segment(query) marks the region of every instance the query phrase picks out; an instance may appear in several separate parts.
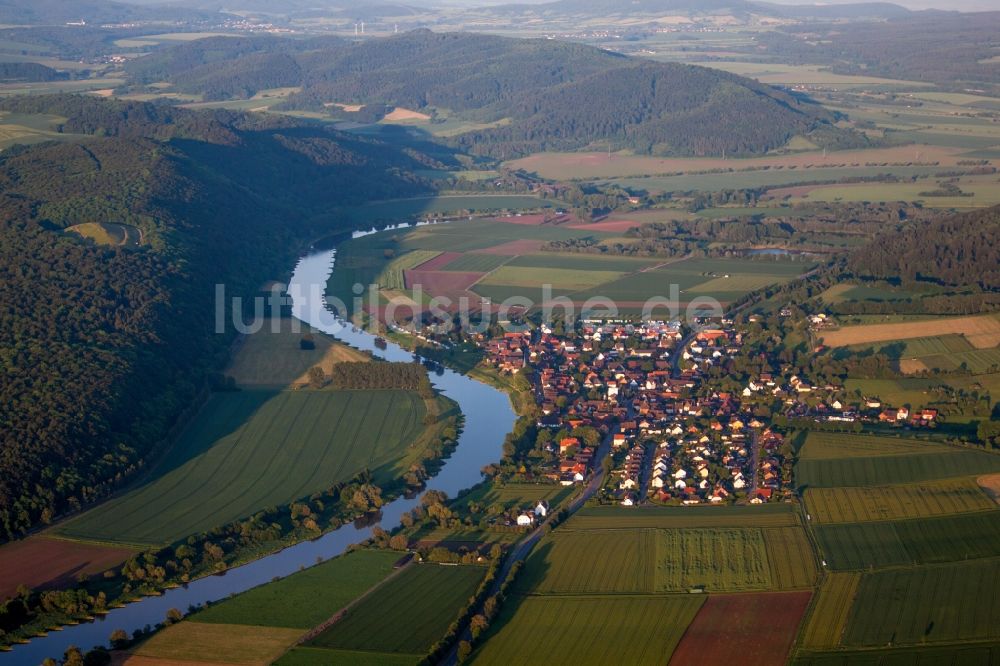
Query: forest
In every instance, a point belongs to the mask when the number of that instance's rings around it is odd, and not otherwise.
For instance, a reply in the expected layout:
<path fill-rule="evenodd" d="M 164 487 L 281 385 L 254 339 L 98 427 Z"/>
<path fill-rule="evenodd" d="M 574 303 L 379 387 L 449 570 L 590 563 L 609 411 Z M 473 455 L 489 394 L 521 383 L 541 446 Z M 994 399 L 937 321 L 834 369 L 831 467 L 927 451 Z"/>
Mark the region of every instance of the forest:
<path fill-rule="evenodd" d="M 950 286 L 975 285 L 987 291 L 1000 291 L 1000 244 L 996 243 L 1000 235 L 1000 206 L 984 210 L 935 218 L 931 220 L 911 225 L 898 232 L 882 234 L 870 244 L 854 253 L 848 263 L 850 269 L 863 276 L 884 279 L 900 279 L 904 282 L 922 280 Z"/>
<path fill-rule="evenodd" d="M 258 115 L 186 111 L 79 97 L 58 96 L 3 100 L 0 110 L 41 112 L 70 118 L 73 131 L 89 134 L 83 141 L 11 148 L 0 156 L 0 346 L 0 526 L 0 543 L 106 495 L 132 477 L 154 457 L 182 413 L 208 390 L 210 375 L 222 368 L 233 334 L 214 333 L 214 284 L 225 283 L 229 294 L 253 295 L 265 280 L 281 277 L 294 253 L 310 238 L 337 230 L 329 210 L 374 198 L 425 194 L 431 187 L 409 170 L 427 168 L 431 160 L 368 139 L 347 136 L 299 121 L 265 121 Z M 61 230 L 80 222 L 110 222 L 134 225 L 143 233 L 143 245 L 136 249 L 101 246 Z"/>
<path fill-rule="evenodd" d="M 568 150 L 594 146 L 657 154 L 710 155 L 757 154 L 780 146 L 799 133 L 827 146 L 842 148 L 869 145 L 865 136 L 835 126 L 836 116 L 807 100 L 732 74 L 678 63 L 648 63 L 583 45 L 543 40 L 511 39 L 478 34 L 418 31 L 357 43 L 337 39 L 211 38 L 175 46 L 129 62 L 127 69 L 136 88 L 168 80 L 178 92 L 202 94 L 209 99 L 245 98 L 270 87 L 301 87 L 281 107 L 353 117 L 333 104 L 371 105 L 423 110 L 435 120 L 439 108 L 476 122 L 506 121 L 502 126 L 460 134 L 452 143 L 464 151 L 503 159 L 541 150 Z"/>

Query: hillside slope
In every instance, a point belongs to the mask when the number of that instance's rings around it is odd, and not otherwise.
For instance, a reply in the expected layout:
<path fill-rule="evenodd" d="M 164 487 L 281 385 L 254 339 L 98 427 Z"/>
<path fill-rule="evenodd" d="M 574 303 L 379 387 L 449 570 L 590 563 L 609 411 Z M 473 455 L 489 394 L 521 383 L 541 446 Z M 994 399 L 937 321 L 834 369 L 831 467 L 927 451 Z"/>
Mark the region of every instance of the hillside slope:
<path fill-rule="evenodd" d="M 744 78 L 711 69 L 668 63 L 651 63 L 583 45 L 544 40 L 511 39 L 470 33 L 436 33 L 424 30 L 356 43 L 328 39 L 309 42 L 247 39 L 184 44 L 130 63 L 129 71 L 139 84 L 167 80 L 179 91 L 215 97 L 249 96 L 266 87 L 297 86 L 302 90 L 290 97 L 284 107 L 330 113 L 351 118 L 333 105 L 358 104 L 422 110 L 433 116 L 440 109 L 474 122 L 502 124 L 501 128 L 464 134 L 455 139 L 455 144 L 478 154 L 510 157 L 537 150 L 586 148 L 595 144 L 657 154 L 754 154 L 776 148 L 798 133 L 812 136 L 818 144 L 844 146 L 865 145 L 865 138 L 833 126 L 834 117 L 814 103 Z"/>
<path fill-rule="evenodd" d="M 333 230 L 312 220 L 317 213 L 373 198 L 419 194 L 429 188 L 407 172 L 433 164 L 381 144 L 284 119 L 226 113 L 203 113 L 69 96 L 3 100 L 0 109 L 67 116 L 66 132 L 103 135 L 72 142 L 12 148 L 0 158 L 0 352 L 0 542 L 102 496 L 129 479 L 148 461 L 181 413 L 193 403 L 225 356 L 234 331 L 215 333 L 215 284 L 225 284 L 229 295 L 253 295 L 265 280 L 281 277 L 302 241 Z M 87 221 L 130 225 L 141 230 L 144 243 L 138 250 L 97 245 L 61 230 Z"/>

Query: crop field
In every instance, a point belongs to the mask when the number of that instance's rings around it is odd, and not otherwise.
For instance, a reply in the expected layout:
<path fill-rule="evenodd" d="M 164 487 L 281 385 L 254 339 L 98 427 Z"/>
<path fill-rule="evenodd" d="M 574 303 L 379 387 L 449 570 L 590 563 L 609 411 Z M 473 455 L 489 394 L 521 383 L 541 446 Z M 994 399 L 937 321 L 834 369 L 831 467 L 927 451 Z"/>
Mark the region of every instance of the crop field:
<path fill-rule="evenodd" d="M 658 590 L 655 568 L 658 548 L 656 530 L 592 530 L 573 532 L 560 530 L 553 533 L 534 549 L 517 584 L 518 589 L 536 594 L 571 594 L 650 593 Z"/>
<path fill-rule="evenodd" d="M 404 272 L 431 261 L 442 252 L 425 250 L 415 250 L 404 254 L 392 260 L 383 269 L 376 280 L 379 287 L 384 289 L 401 290 L 406 288 Z"/>
<path fill-rule="evenodd" d="M 818 649 L 834 647 L 840 645 L 862 574 L 853 573 L 828 573 L 819 590 L 802 633 L 801 646 L 807 649 Z"/>
<path fill-rule="evenodd" d="M 934 453 L 831 459 L 800 459 L 795 466 L 796 485 L 800 488 L 858 486 L 878 486 L 919 482 L 1000 471 L 1000 456 L 983 451 L 958 449 Z"/>
<path fill-rule="evenodd" d="M 320 366 L 328 376 L 336 362 L 369 360 L 367 356 L 296 320 L 288 319 L 265 319 L 260 330 L 245 337 L 224 373 L 233 378 L 238 386 L 263 386 L 282 387 L 308 384 L 308 371 L 313 367 Z M 313 336 L 314 349 L 304 351 L 300 346 L 302 336 L 307 333 Z"/>
<path fill-rule="evenodd" d="M 992 666 L 1000 662 L 1000 643 L 973 644 L 967 643 L 923 645 L 919 647 L 841 650 L 825 652 L 798 652 L 791 663 L 795 666 L 900 666 L 904 665 L 915 666 Z"/>
<path fill-rule="evenodd" d="M 897 569 L 863 575 L 843 642 L 846 646 L 869 646 L 904 645 L 971 640 L 1000 640 L 1000 604 L 996 603 L 996 595 L 1000 585 L 1000 559 L 940 566 Z"/>
<path fill-rule="evenodd" d="M 930 517 L 995 509 L 996 505 L 971 478 L 961 478 L 922 483 L 862 488 L 853 487 L 841 488 L 808 488 L 803 495 L 812 520 L 818 523 L 844 523 Z"/>
<path fill-rule="evenodd" d="M 695 595 L 624 597 L 543 597 L 533 596 L 509 599 L 496 621 L 497 628 L 488 641 L 475 653 L 472 663 L 477 665 L 542 663 L 565 664 L 617 663 L 643 665 L 663 664 L 674 650 L 684 632 L 704 602 L 704 597 Z"/>
<path fill-rule="evenodd" d="M 266 666 L 295 643 L 303 633 L 301 629 L 294 629 L 257 626 L 181 622 L 157 633 L 131 652 L 139 657 L 164 663 L 172 661 L 195 663 L 200 662 L 254 666 Z"/>
<path fill-rule="evenodd" d="M 459 252 L 466 252 L 485 249 L 510 241 L 532 240 L 543 241 L 577 239 L 591 237 L 601 238 L 610 236 L 608 234 L 553 225 L 535 226 L 515 223 L 518 218 L 495 218 L 469 221 L 459 221 L 445 224 L 431 225 L 419 227 L 409 232 L 402 244 L 403 248 Z"/>
<path fill-rule="evenodd" d="M 691 530 L 666 530 L 659 532 L 657 546 L 657 570 L 658 588 L 681 591 L 697 587 L 712 591 L 728 591 L 771 588 L 773 582 L 768 564 L 769 560 L 766 546 L 759 530 L 720 529 Z"/>
<path fill-rule="evenodd" d="M 816 577 L 811 547 L 799 528 L 693 528 L 688 529 L 615 529 L 561 530 L 549 536 L 530 557 L 519 585 L 520 589 L 537 594 L 679 593 L 699 586 L 710 591 L 733 591 L 757 589 L 790 589 L 808 587 Z"/>
<path fill-rule="evenodd" d="M 516 267 L 512 265 L 506 265 L 494 271 L 481 280 L 479 284 L 486 286 L 497 286 L 532 287 L 546 283 L 562 290 L 580 291 L 592 288 L 602 284 L 614 281 L 624 275 L 619 272 L 580 269 L 534 268 Z"/>
<path fill-rule="evenodd" d="M 469 253 L 465 254 L 460 254 L 453 260 L 440 269 L 444 271 L 464 271 L 485 273 L 500 267 L 510 260 L 510 256 L 490 254 L 476 254 Z"/>
<path fill-rule="evenodd" d="M 78 574 L 94 575 L 119 565 L 136 552 L 132 548 L 114 547 L 36 536 L 30 537 L 0 546 L 0 604 L 15 594 L 19 585 L 25 585 L 31 589 L 41 589 L 74 583 Z"/>
<path fill-rule="evenodd" d="M 527 254 L 514 258 L 507 265 L 511 267 L 526 268 L 537 268 L 611 272 L 628 273 L 637 271 L 654 266 L 661 262 L 655 260 L 635 259 L 628 257 L 615 257 L 593 256 L 584 254 L 560 253 L 549 252 L 541 254 Z"/>
<path fill-rule="evenodd" d="M 942 383 L 953 384 L 956 380 L 952 378 L 945 379 L 918 377 L 909 377 L 898 379 L 845 379 L 845 389 L 849 391 L 861 390 L 864 395 L 877 397 L 888 404 L 897 405 L 908 404 L 915 408 L 923 405 L 932 400 L 930 389 Z"/>
<path fill-rule="evenodd" d="M 321 648 L 303 647 L 295 647 L 274 662 L 274 666 L 329 666 L 333 664 L 340 666 L 413 666 L 417 661 L 414 655 L 397 655 L 385 653 L 375 653 L 360 651 L 334 650 Z M 130 661 L 126 666 L 132 666 Z"/>
<path fill-rule="evenodd" d="M 785 664 L 812 593 L 808 591 L 796 592 L 772 592 L 726 595 L 710 595 L 691 623 L 669 661 L 671 665 L 739 663 L 748 666 L 780 666 Z"/>
<path fill-rule="evenodd" d="M 399 476 L 409 463 L 407 457 L 416 453 L 410 446 L 423 430 L 424 402 L 415 393 L 404 391 L 286 391 L 243 390 L 237 393 L 215 393 L 182 435 L 176 447 L 151 481 L 60 526 L 57 531 L 65 536 L 128 544 L 166 544 L 241 518 L 263 508 L 292 501 L 344 481 L 368 467 L 380 482 Z"/>
<path fill-rule="evenodd" d="M 958 450 L 918 440 L 878 436 L 874 435 L 831 433 L 812 431 L 808 433 L 805 443 L 798 452 L 799 461 L 845 459 L 843 458 L 889 456 L 905 454 L 947 453 Z"/>
<path fill-rule="evenodd" d="M 415 655 L 417 661 L 423 656 L 432 644 L 444 637 L 448 627 L 477 588 L 486 573 L 484 568 L 470 565 L 456 566 L 429 564 L 420 564 L 411 566 L 363 599 L 340 620 L 310 642 L 307 646 L 344 650 L 355 650 L 382 653 Z"/>
<path fill-rule="evenodd" d="M 943 318 L 918 322 L 912 322 L 850 326 L 831 331 L 824 331 L 822 336 L 826 345 L 833 347 L 849 346 L 953 334 L 963 335 L 975 349 L 987 349 L 995 347 L 1000 343 L 1000 317 L 991 314 L 978 316 Z"/>
<path fill-rule="evenodd" d="M 359 550 L 341 556 L 274 582 L 263 585 L 217 603 L 191 616 L 188 621 L 205 623 L 253 625 L 292 628 L 307 630 L 322 623 L 391 573 L 401 554 L 393 551 Z"/>
<path fill-rule="evenodd" d="M 941 354 L 924 356 L 918 359 L 922 364 L 931 369 L 940 369 L 946 371 L 952 371 L 964 366 L 971 372 L 979 374 L 994 371 L 1000 366 L 1000 348 L 973 350 L 945 355 Z"/>
<path fill-rule="evenodd" d="M 562 526 L 561 530 L 660 528 L 711 527 L 794 527 L 799 524 L 795 507 L 790 504 L 774 503 L 757 506 L 719 506 L 663 507 L 645 506 L 638 508 L 625 508 L 614 506 L 598 506 L 581 508 Z"/>
<path fill-rule="evenodd" d="M 906 520 L 818 525 L 812 528 L 829 567 L 836 570 L 859 570 L 900 565 L 941 563 L 1000 556 L 1000 510 Z"/>

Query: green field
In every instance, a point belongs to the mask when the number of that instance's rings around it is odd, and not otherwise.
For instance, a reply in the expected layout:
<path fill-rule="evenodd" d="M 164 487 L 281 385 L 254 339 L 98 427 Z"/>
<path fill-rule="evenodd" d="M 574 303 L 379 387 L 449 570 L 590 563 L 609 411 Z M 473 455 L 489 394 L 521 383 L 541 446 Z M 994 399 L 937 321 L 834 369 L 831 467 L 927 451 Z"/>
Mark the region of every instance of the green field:
<path fill-rule="evenodd" d="M 342 619 L 310 642 L 308 646 L 328 649 L 414 655 L 415 661 L 424 655 L 431 645 L 441 639 L 462 608 L 475 591 L 485 574 L 485 569 L 477 566 L 454 566 L 430 564 L 412 565 L 405 571 L 374 591 L 357 605 Z M 330 663 L 336 663 L 336 658 L 331 658 Z"/>
<path fill-rule="evenodd" d="M 799 488 L 857 486 L 878 486 L 919 482 L 1000 471 L 1000 455 L 969 449 L 945 449 L 938 453 L 899 455 L 885 455 L 866 457 L 831 459 L 800 459 L 795 466 L 796 483 Z"/>
<path fill-rule="evenodd" d="M 699 586 L 711 591 L 733 591 L 767 589 L 792 589 L 810 586 L 815 576 L 813 556 L 804 532 L 797 528 L 598 529 L 576 530 L 565 528 L 554 533 L 538 546 L 528 560 L 519 588 L 537 594 L 642 594 L 686 591 Z"/>
<path fill-rule="evenodd" d="M 274 662 L 275 666 L 329 666 L 333 664 L 340 666 L 414 666 L 418 661 L 414 655 L 363 652 L 363 651 L 331 650 L 322 648 L 302 647 L 295 647 Z"/>
<path fill-rule="evenodd" d="M 149 482 L 99 506 L 60 526 L 57 531 L 65 536 L 111 542 L 155 545 L 171 542 L 244 517 L 267 507 L 287 503 L 347 480 L 368 467 L 382 483 L 405 473 L 410 457 L 420 453 L 409 446 L 424 429 L 425 402 L 414 393 L 403 391 L 282 391 L 246 390 L 238 392 L 214 394 L 181 436 L 177 444 Z"/>
<path fill-rule="evenodd" d="M 537 285 L 548 284 L 561 290 L 582 291 L 619 279 L 623 274 L 619 272 L 580 269 L 534 268 L 519 267 L 509 264 L 494 271 L 482 279 L 476 286 L 498 286 L 533 287 Z"/>
<path fill-rule="evenodd" d="M 844 644 L 850 646 L 872 646 L 905 645 L 966 640 L 1000 640 L 1000 604 L 996 603 L 996 595 L 1000 585 L 1000 559 L 944 566 L 909 568 L 867 574 L 863 576 L 844 636 Z"/>
<path fill-rule="evenodd" d="M 794 527 L 799 524 L 797 510 L 793 504 L 775 503 L 756 506 L 706 506 L 672 507 L 644 506 L 638 509 L 615 506 L 593 506 L 581 508 L 562 527 L 566 530 L 657 528 L 714 527 Z"/>
<path fill-rule="evenodd" d="M 135 247 L 141 244 L 142 234 L 138 228 L 130 225 L 107 223 L 97 223 L 89 222 L 74 225 L 66 228 L 66 231 L 91 240 L 100 245 Z"/>
<path fill-rule="evenodd" d="M 472 663 L 485 665 L 536 664 L 665 664 L 704 601 L 701 595 L 635 597 L 526 597 L 509 599 L 498 618 L 490 639 L 475 653 Z"/>
<path fill-rule="evenodd" d="M 941 481 L 878 487 L 814 488 L 807 489 L 804 494 L 805 503 L 813 521 L 817 523 L 843 523 L 929 517 L 968 512 L 996 510 L 996 505 L 972 479 L 950 479 Z"/>
<path fill-rule="evenodd" d="M 1000 662 L 1000 643 L 978 644 L 959 643 L 951 645 L 928 645 L 917 647 L 884 649 L 842 650 L 826 652 L 801 652 L 790 662 L 795 666 L 988 666 L 994 666 Z"/>
<path fill-rule="evenodd" d="M 624 273 L 633 272 L 654 266 L 661 262 L 654 260 L 636 259 L 625 257 L 562 253 L 548 252 L 550 253 L 521 255 L 509 261 L 507 265 L 511 267 L 528 268 L 563 269 L 571 271 L 598 271 Z"/>
<path fill-rule="evenodd" d="M 206 623 L 254 625 L 291 628 L 310 629 L 324 622 L 345 606 L 381 581 L 393 571 L 393 566 L 401 557 L 402 553 L 390 551 L 360 550 L 341 556 L 274 582 L 263 585 L 213 605 L 191 616 L 189 621 Z"/>
<path fill-rule="evenodd" d="M 503 265 L 510 260 L 510 256 L 487 254 L 474 254 L 470 253 L 461 255 L 447 264 L 442 270 L 449 271 L 488 272 L 497 268 Z"/>
<path fill-rule="evenodd" d="M 861 570 L 877 567 L 941 563 L 1000 556 L 1000 509 L 989 511 L 904 520 L 814 525 L 813 530 L 827 565 L 834 570 Z"/>

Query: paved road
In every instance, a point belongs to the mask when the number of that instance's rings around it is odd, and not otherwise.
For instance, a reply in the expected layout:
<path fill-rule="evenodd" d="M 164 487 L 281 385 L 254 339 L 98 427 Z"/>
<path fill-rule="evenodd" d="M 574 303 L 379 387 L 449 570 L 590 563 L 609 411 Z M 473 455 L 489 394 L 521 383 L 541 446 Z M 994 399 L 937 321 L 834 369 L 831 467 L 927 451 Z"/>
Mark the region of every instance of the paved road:
<path fill-rule="evenodd" d="M 523 538 L 510 550 L 487 596 L 493 596 L 498 592 L 503 582 L 508 576 L 515 563 L 526 559 L 534 547 L 545 533 L 545 526 L 555 518 L 553 514 Z M 604 477 L 603 460 L 611 449 L 613 434 L 618 431 L 615 429 L 602 441 L 595 453 L 595 465 L 592 474 L 580 493 L 566 506 L 565 510 L 570 515 L 578 510 L 601 488 Z M 449 666 L 457 664 L 457 652 L 460 641 L 471 641 L 471 632 L 467 629 L 446 656 L 437 663 Z"/>

